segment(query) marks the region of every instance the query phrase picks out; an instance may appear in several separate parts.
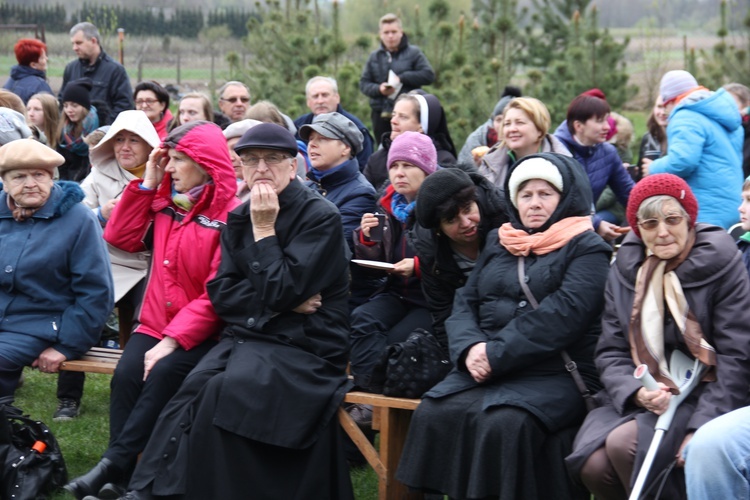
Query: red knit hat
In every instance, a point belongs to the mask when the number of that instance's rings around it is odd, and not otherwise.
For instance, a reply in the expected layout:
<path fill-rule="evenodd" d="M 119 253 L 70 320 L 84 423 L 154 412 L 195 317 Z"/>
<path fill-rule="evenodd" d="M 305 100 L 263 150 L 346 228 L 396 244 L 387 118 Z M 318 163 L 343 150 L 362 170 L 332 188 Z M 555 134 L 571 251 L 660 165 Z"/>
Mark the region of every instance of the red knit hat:
<path fill-rule="evenodd" d="M 681 178 L 675 175 L 666 173 L 647 176 L 637 183 L 630 193 L 626 211 L 627 220 L 633 231 L 639 238 L 641 237 L 637 220 L 637 213 L 641 204 L 650 197 L 662 195 L 670 196 L 676 199 L 686 211 L 689 217 L 689 228 L 695 224 L 698 212 L 698 203 L 688 184 Z"/>

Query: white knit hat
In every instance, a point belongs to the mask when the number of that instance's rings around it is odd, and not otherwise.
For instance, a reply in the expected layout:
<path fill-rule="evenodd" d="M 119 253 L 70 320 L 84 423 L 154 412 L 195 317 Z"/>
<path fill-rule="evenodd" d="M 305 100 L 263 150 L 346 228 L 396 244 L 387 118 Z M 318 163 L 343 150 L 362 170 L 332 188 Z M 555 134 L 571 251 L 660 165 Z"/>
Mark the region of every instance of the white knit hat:
<path fill-rule="evenodd" d="M 563 179 L 561 173 L 555 165 L 546 159 L 534 157 L 520 163 L 513 169 L 508 182 L 508 187 L 511 201 L 516 208 L 518 208 L 517 199 L 518 190 L 521 184 L 528 180 L 537 179 L 544 180 L 561 192 L 563 191 Z"/>
<path fill-rule="evenodd" d="M 694 76 L 690 73 L 684 70 L 673 70 L 668 72 L 662 77 L 660 85 L 660 94 L 664 103 L 666 103 L 691 90 L 699 86 Z"/>

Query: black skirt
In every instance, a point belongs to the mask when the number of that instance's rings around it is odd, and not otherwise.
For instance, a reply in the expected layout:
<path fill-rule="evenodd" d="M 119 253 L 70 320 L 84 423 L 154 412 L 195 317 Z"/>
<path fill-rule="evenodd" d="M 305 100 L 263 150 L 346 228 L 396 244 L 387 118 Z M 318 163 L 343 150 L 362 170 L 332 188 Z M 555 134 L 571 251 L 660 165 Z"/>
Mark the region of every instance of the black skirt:
<path fill-rule="evenodd" d="M 438 399 L 424 399 L 414 414 L 397 473 L 397 479 L 412 488 L 427 492 L 447 494 L 452 498 L 471 499 L 498 498 L 502 500 L 542 498 L 569 499 L 588 499 L 587 491 L 574 487 L 567 473 L 563 459 L 571 450 L 577 427 L 565 429 L 551 435 L 539 420 L 525 409 L 511 406 L 496 406 L 483 410 L 484 393 L 492 387 L 478 387 L 473 389 Z"/>

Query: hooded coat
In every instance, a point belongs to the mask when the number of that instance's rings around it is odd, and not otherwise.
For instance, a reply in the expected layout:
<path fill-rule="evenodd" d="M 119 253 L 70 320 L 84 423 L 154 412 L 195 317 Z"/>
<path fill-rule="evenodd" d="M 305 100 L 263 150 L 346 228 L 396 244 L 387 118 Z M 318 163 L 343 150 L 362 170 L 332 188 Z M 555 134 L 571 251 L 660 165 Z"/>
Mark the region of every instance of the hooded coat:
<path fill-rule="evenodd" d="M 683 99 L 671 112 L 667 127 L 667 154 L 653 162 L 648 169 L 650 174 L 671 173 L 679 176 L 687 182 L 699 203 L 698 221 L 718 225 L 727 229 L 739 220 L 736 207 L 740 203 L 743 180 L 742 159 L 743 137 L 742 121 L 736 103 L 731 95 L 723 89 L 714 93 L 704 90 L 693 92 Z"/>
<path fill-rule="evenodd" d="M 706 339 L 715 349 L 717 358 L 716 381 L 700 383 L 679 407 L 672 423 L 664 437 L 645 488 L 649 488 L 649 482 L 672 461 L 686 433 L 695 430 L 711 419 L 747 404 L 747 389 L 750 382 L 750 333 L 746 327 L 750 319 L 750 284 L 742 258 L 730 236 L 719 227 L 699 223 L 696 228 L 696 241 L 686 260 L 675 269 L 691 310 L 695 315 Z M 566 460 L 573 476 L 579 478 L 581 468 L 590 454 L 603 445 L 608 434 L 617 427 L 633 419 L 638 422 L 638 445 L 631 487 L 634 482 L 653 436 L 657 415 L 634 405 L 633 396 L 643 385 L 633 377 L 635 365 L 631 356 L 628 334 L 635 291 L 636 276 L 645 256 L 645 244 L 632 232 L 625 239 L 610 271 L 605 293 L 605 310 L 602 320 L 602 333 L 596 349 L 596 363 L 604 388 L 597 396 L 601 406 L 589 413 L 576 438 L 573 452 Z M 664 335 L 667 358 L 675 348 L 687 352 L 684 338 L 679 333 L 671 316 L 666 313 Z M 679 498 L 684 488 L 680 483 L 681 469 L 669 474 L 672 481 L 662 498 Z"/>
<path fill-rule="evenodd" d="M 498 238 L 490 236 L 466 286 L 457 292 L 452 314 L 445 323 L 449 341 L 451 358 L 456 367 L 444 380 L 424 396 L 443 397 L 478 386 L 465 368 L 464 360 L 469 348 L 479 342 L 488 342 L 487 352 L 494 375 L 491 383 L 497 388 L 486 396 L 485 407 L 508 404 L 521 406 L 536 415 L 552 432 L 582 420 L 585 411 L 584 402 L 560 356 L 560 351 L 566 348 L 589 383 L 596 384 L 597 376 L 593 364 L 593 349 L 600 330 L 599 318 L 603 307 L 603 292 L 611 249 L 597 234 L 591 231 L 576 236 L 563 248 L 544 255 L 529 255 L 525 260 L 527 283 L 541 307 L 533 310 L 518 283 L 517 258 L 500 245 Z M 552 158 L 563 176 L 564 192 L 557 207 L 546 224 L 534 232 L 544 231 L 553 223 L 572 216 L 587 216 L 590 212 L 591 195 L 587 177 L 573 158 L 542 154 L 546 158 Z M 519 230 L 523 228 L 519 214 L 510 200 L 506 182 L 505 200 L 511 225 Z"/>
<path fill-rule="evenodd" d="M 3 86 L 3 88 L 12 92 L 19 96 L 22 100 L 26 105 L 33 94 L 44 93 L 54 94 L 47 81 L 45 72 L 25 65 L 14 65 L 11 69 L 10 77 Z"/>
<path fill-rule="evenodd" d="M 152 148 L 158 147 L 160 141 L 154 128 L 143 111 L 137 110 L 128 110 L 121 113 L 103 138 L 91 151 L 89 156 L 92 163 L 92 170 L 80 185 L 85 194 L 84 203 L 93 210 L 103 227 L 108 223 L 101 215 L 101 207 L 122 194 L 128 184 L 137 178 L 133 174 L 120 167 L 114 153 L 114 138 L 120 131 L 128 131 L 136 134 Z M 146 275 L 149 261 L 150 253 L 146 251 L 133 253 L 108 245 L 115 285 L 115 303 L 119 300 Z"/>
<path fill-rule="evenodd" d="M 104 324 L 113 306 L 113 288 L 109 262 L 100 227 L 91 211 L 81 204 L 84 195 L 76 183 L 62 181 L 55 184 L 46 203 L 28 221 L 16 222 L 8 206 L 7 193 L 0 193 L 0 265 L 5 271 L 0 277 L 0 335 L 4 332 L 23 333 L 48 341 L 49 345 L 69 359 L 76 359 L 98 342 Z"/>
<path fill-rule="evenodd" d="M 189 350 L 210 338 L 216 338 L 222 324 L 209 301 L 206 289 L 206 282 L 213 277 L 220 262 L 219 235 L 226 223 L 227 213 L 240 204 L 235 195 L 236 181 L 227 147 L 205 147 L 206 144 L 226 144 L 220 128 L 208 122 L 196 120 L 176 129 L 167 138 L 165 144 L 187 155 L 207 172 L 212 181 L 206 185 L 195 205 L 188 211 L 178 208 L 172 201 L 172 177 L 167 171 L 157 189 L 142 189 L 140 178 L 133 180 L 128 184 L 105 229 L 104 238 L 110 244 L 127 252 L 152 251 L 152 257 L 147 284 L 134 331 L 160 339 L 167 335 L 176 340 L 184 350 Z"/>
<path fill-rule="evenodd" d="M 444 380 L 428 391 L 414 414 L 396 478 L 410 486 L 464 498 L 551 498 L 545 490 L 556 491 L 554 499 L 571 497 L 562 459 L 569 451 L 565 436 L 585 418 L 585 403 L 561 356 L 562 349 L 568 352 L 591 390 L 598 386 L 592 353 L 599 332 L 604 288 L 611 249 L 594 231 L 586 231 L 573 238 L 561 248 L 543 255 L 530 254 L 525 261 L 525 281 L 539 303 L 537 310 L 532 307 L 518 282 L 518 259 L 501 245 L 496 233 L 491 233 L 467 284 L 456 292 L 451 316 L 445 322 L 454 367 Z M 574 159 L 556 154 L 542 153 L 528 157 L 544 157 L 556 165 L 563 178 L 563 194 L 550 219 L 536 231 L 544 231 L 563 218 L 589 215 L 592 199 L 587 177 Z M 491 379 L 477 383 L 464 365 L 468 350 L 477 343 L 486 343 L 486 354 L 491 367 Z M 506 180 L 505 199 L 512 227 L 526 230 L 509 197 Z M 450 450 L 446 457 L 437 449 Z"/>

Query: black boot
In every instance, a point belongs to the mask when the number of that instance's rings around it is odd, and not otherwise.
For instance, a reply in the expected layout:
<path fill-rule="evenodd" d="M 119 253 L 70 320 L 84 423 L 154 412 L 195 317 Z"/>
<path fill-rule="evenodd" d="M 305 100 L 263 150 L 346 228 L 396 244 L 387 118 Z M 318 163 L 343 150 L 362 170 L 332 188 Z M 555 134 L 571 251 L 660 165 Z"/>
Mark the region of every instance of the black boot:
<path fill-rule="evenodd" d="M 107 483 L 116 482 L 120 480 L 122 474 L 121 470 L 117 467 L 107 458 L 102 458 L 100 462 L 86 474 L 75 479 L 63 487 L 64 489 L 76 497 L 76 499 L 80 500 L 87 496 L 97 496 L 101 488 Z"/>

